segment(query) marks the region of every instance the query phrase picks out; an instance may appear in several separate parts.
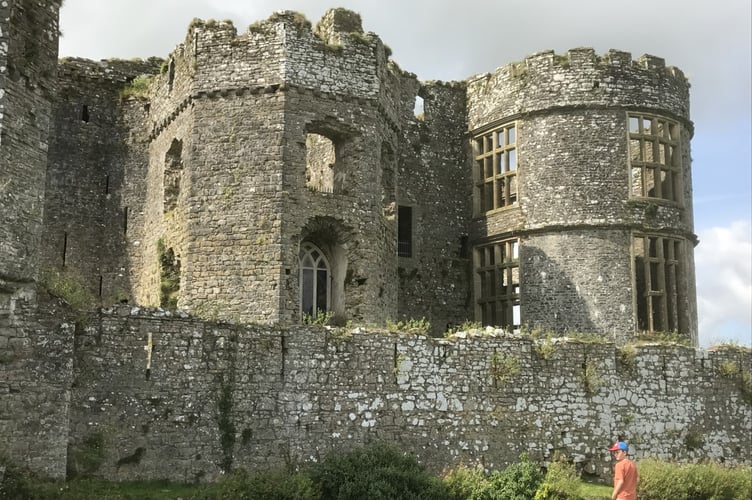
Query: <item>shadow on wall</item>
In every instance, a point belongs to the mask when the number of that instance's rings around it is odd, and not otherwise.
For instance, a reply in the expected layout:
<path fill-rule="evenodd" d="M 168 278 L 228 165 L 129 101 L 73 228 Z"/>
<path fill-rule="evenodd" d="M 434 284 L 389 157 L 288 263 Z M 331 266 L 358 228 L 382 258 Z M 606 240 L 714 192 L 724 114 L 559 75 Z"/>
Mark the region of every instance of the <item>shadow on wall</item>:
<path fill-rule="evenodd" d="M 520 248 L 521 272 L 521 283 L 522 323 L 532 328 L 539 328 L 556 333 L 571 331 L 586 333 L 596 332 L 596 326 L 590 319 L 589 306 L 577 290 L 577 286 L 567 277 L 567 273 L 551 258 L 540 249 L 522 244 Z M 524 270 L 528 266 L 533 272 Z"/>

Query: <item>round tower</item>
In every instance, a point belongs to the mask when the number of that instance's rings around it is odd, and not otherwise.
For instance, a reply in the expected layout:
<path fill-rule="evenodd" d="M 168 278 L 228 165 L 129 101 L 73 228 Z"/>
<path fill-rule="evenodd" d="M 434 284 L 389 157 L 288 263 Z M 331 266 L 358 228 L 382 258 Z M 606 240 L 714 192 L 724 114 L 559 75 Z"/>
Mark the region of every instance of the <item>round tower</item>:
<path fill-rule="evenodd" d="M 468 82 L 468 119 L 474 147 L 474 267 L 476 316 L 485 323 L 516 327 L 526 326 L 554 332 L 598 332 L 623 343 L 639 332 L 679 332 L 696 344 L 697 326 L 693 248 L 697 241 L 693 231 L 690 144 L 693 128 L 689 116 L 689 85 L 683 74 L 659 58 L 645 55 L 633 62 L 631 54 L 612 50 L 599 58 L 592 49 L 575 49 L 562 56 L 546 51 Z"/>

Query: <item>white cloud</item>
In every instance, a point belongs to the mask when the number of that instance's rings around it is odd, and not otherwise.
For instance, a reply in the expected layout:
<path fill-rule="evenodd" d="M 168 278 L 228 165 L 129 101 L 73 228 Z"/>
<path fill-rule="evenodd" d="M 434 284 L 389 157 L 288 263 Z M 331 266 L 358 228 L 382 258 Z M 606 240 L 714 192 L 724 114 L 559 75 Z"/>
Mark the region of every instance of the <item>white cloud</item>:
<path fill-rule="evenodd" d="M 700 343 L 703 347 L 723 341 L 732 341 L 745 345 L 752 345 L 752 223 L 748 220 L 735 222 L 727 227 L 711 227 L 699 233 L 700 242 L 695 252 L 695 258 L 697 281 Z"/>

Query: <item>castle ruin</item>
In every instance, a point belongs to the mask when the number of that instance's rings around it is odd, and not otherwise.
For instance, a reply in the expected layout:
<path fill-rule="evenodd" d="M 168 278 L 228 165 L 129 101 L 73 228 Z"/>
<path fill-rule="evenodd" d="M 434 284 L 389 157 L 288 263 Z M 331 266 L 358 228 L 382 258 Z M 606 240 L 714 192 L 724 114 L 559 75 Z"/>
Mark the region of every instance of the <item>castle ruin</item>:
<path fill-rule="evenodd" d="M 231 394 L 238 408 L 246 403 L 257 427 L 237 428 L 232 442 L 260 440 L 268 454 L 282 442 L 301 456 L 333 445 L 310 439 L 263 435 L 272 426 L 312 433 L 323 417 L 301 424 L 301 410 L 326 390 L 304 388 L 305 352 L 341 356 L 340 348 L 297 325 L 328 315 L 335 324 L 382 325 L 388 321 L 426 318 L 435 336 L 471 320 L 513 335 L 526 328 L 559 334 L 594 333 L 620 347 L 644 332 L 678 332 L 692 347 L 697 345 L 690 141 L 689 84 L 682 73 L 659 58 L 579 48 L 562 55 L 547 51 L 460 82 L 425 82 L 398 67 L 377 34 L 363 32 L 360 16 L 344 9 L 330 9 L 314 27 L 298 13 L 279 12 L 239 33 L 230 21 L 193 21 L 184 39 L 167 58 L 142 61 L 57 59 L 58 0 L 12 0 L 0 8 L 0 344 L 9 354 L 0 363 L 8 394 L 35 393 L 38 399 L 17 397 L 0 419 L 8 448 L 36 468 L 58 477 L 101 415 L 103 429 L 128 421 L 138 435 L 117 435 L 121 448 L 147 435 L 156 424 L 134 423 L 150 413 L 179 440 L 187 425 L 215 427 L 205 444 L 178 445 L 180 458 L 139 445 L 131 462 L 110 461 L 101 474 L 120 477 L 121 465 L 139 463 L 146 452 L 170 471 L 179 463 L 189 480 L 216 476 L 220 464 L 249 460 L 260 466 L 274 460 L 216 444 L 216 419 L 189 409 L 160 410 L 188 380 L 202 379 L 200 394 Z M 53 273 L 81 284 L 105 309 L 93 324 L 73 326 L 37 309 L 37 284 Z M 445 359 L 448 351 L 425 338 L 391 349 L 391 341 L 363 341 L 389 358 L 383 369 L 404 384 L 406 352 Z M 36 445 L 10 416 L 35 401 L 53 424 Z M 750 409 L 735 398 L 727 415 L 736 430 L 711 442 L 730 460 Z M 571 349 L 583 370 L 600 358 L 612 378 L 576 397 L 586 398 L 619 379 L 610 353 Z M 234 389 L 241 373 L 265 373 L 265 351 L 274 375 L 270 386 Z M 669 356 L 658 349 L 645 359 L 635 392 Z M 146 339 L 149 352 L 172 369 L 152 367 L 137 385 L 125 371 L 141 374 Z M 503 345 L 459 348 L 484 367 Z M 698 364 L 696 376 L 714 384 L 709 355 L 680 354 Z M 592 441 L 581 454 L 596 474 L 603 471 Z M 392 416 L 391 423 L 407 441 L 410 418 Z M 686 407 L 687 419 L 676 432 L 695 432 L 696 415 Z M 329 437 L 341 434 L 341 416 L 327 420 Z M 514 460 L 519 443 L 495 457 L 496 463 Z M 531 346 L 515 343 L 510 352 L 531 357 Z M 437 403 L 434 387 L 434 404 L 459 410 L 461 398 Z M 426 451 L 430 463 L 447 463 L 447 455 Z M 375 370 L 379 362 L 364 354 L 357 363 Z M 489 422 L 478 423 L 477 440 L 487 439 Z M 349 417 L 367 431 L 378 420 Z M 140 401 L 141 411 L 128 413 L 129 398 Z M 142 469 L 127 478 L 162 477 Z M 671 384 L 691 384 L 691 377 L 678 376 Z M 599 420 L 597 430 L 608 433 L 613 427 Z M 498 409 L 472 406 L 492 417 Z M 402 402 L 401 411 L 414 411 L 415 403 Z M 376 393 L 384 379 L 368 381 Z M 296 384 L 276 386 L 290 375 Z M 165 384 L 148 396 L 149 384 Z M 123 411 L 106 417 L 108 405 Z M 528 376 L 542 369 L 531 361 Z M 749 369 L 750 355 L 737 362 Z M 34 366 L 36 377 L 22 374 Z M 483 377 L 472 370 L 462 377 Z"/>

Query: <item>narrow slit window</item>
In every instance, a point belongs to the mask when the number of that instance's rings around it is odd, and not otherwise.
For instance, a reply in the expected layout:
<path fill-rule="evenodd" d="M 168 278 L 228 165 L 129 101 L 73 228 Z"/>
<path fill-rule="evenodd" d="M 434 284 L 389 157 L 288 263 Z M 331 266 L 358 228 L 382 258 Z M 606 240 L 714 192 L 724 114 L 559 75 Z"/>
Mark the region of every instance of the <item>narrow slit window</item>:
<path fill-rule="evenodd" d="M 398 206 L 398 243 L 397 241 L 398 256 L 403 257 L 412 257 L 413 253 L 413 211 L 411 206 Z"/>
<path fill-rule="evenodd" d="M 82 104 L 81 115 L 81 121 L 88 123 L 90 119 L 89 110 L 89 109 L 88 105 L 84 104 L 83 106 Z"/>

